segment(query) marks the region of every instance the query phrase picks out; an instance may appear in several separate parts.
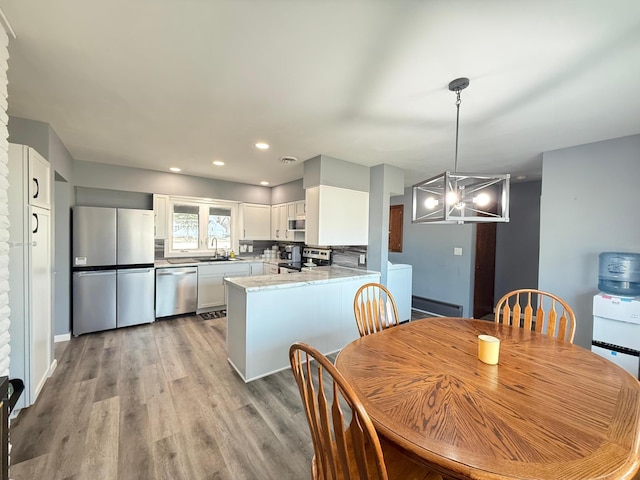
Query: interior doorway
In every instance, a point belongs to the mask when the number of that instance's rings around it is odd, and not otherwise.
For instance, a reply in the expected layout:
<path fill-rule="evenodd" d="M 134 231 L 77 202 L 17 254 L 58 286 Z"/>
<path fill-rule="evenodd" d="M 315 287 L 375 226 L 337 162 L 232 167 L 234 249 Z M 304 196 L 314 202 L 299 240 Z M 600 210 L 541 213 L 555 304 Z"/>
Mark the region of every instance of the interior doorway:
<path fill-rule="evenodd" d="M 495 271 L 496 245 L 496 223 L 478 223 L 476 227 L 476 237 L 475 260 L 473 316 L 477 319 L 489 314 L 493 313 L 494 301 Z"/>

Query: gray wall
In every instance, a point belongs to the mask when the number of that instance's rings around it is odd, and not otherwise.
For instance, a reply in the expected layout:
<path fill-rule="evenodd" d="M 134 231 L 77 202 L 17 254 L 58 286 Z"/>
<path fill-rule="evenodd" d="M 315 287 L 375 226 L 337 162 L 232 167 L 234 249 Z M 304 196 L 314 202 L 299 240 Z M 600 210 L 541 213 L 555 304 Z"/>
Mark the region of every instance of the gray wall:
<path fill-rule="evenodd" d="M 386 164 L 382 164 L 370 168 L 369 220 L 367 258 L 367 269 L 381 272 L 381 283 L 387 286 L 389 223 L 389 217 L 390 197 L 394 195 L 401 195 L 404 190 L 404 170 Z"/>
<path fill-rule="evenodd" d="M 264 204 L 271 204 L 271 188 L 199 177 L 127 167 L 75 160 L 74 165 L 74 184 L 79 187 L 135 192 L 204 197 L 234 201 Z"/>
<path fill-rule="evenodd" d="M 54 205 L 53 203 L 55 221 L 54 230 L 54 242 L 55 246 L 54 257 L 54 303 L 53 307 L 54 317 L 53 331 L 56 336 L 70 333 L 70 290 L 71 286 L 70 267 L 71 263 L 70 244 L 70 207 L 73 202 L 73 186 L 66 182 L 56 181 L 54 185 Z"/>
<path fill-rule="evenodd" d="M 301 179 L 273 187 L 271 191 L 271 205 L 304 200 L 305 200 L 305 192 L 303 186 L 303 180 Z"/>
<path fill-rule="evenodd" d="M 403 241 L 403 253 L 389 252 L 388 257 L 390 262 L 409 264 L 413 266 L 413 295 L 463 306 L 463 316 L 472 316 L 473 282 L 475 255 L 475 225 L 425 225 L 411 223 L 412 188 L 408 186 L 403 197 L 391 197 L 391 205 L 404 204 Z M 453 256 L 453 247 L 462 247 L 463 256 Z"/>
<path fill-rule="evenodd" d="M 521 183 L 512 183 L 510 187 L 510 223 L 497 223 L 496 239 L 495 285 L 494 306 L 504 294 L 515 289 L 524 288 L 538 288 L 538 271 L 540 224 L 540 198 L 542 181 L 532 181 Z"/>
<path fill-rule="evenodd" d="M 61 177 L 67 181 L 72 182 L 73 164 L 73 159 L 68 151 L 54 130 L 48 123 L 16 117 L 9 117 L 8 130 L 9 128 L 9 141 L 13 143 L 26 145 L 32 147 L 48 160 L 57 177 Z"/>
<path fill-rule="evenodd" d="M 75 187 L 75 205 L 102 207 L 124 208 L 153 210 L 153 195 L 145 193 L 98 189 L 79 187 Z"/>
<path fill-rule="evenodd" d="M 33 148 L 45 158 L 49 160 L 49 141 L 50 127 L 48 123 L 31 120 L 18 117 L 9 116 L 8 127 L 10 143 L 20 144 L 29 146 Z"/>
<path fill-rule="evenodd" d="M 324 155 L 320 155 L 304 161 L 303 186 L 305 189 L 321 185 L 326 185 L 360 191 L 369 192 L 369 168 L 362 165 L 356 164 Z"/>
<path fill-rule="evenodd" d="M 49 125 L 49 151 L 48 158 L 55 171 L 57 177 L 61 177 L 70 182 L 73 182 L 73 158 L 58 136 L 53 129 Z"/>
<path fill-rule="evenodd" d="M 640 252 L 640 222 L 638 218 L 638 188 L 640 180 L 640 135 L 626 137 L 548 152 L 543 155 L 543 172 L 541 210 L 539 288 L 557 294 L 568 302 L 575 311 L 577 319 L 576 343 L 589 349 L 592 336 L 592 297 L 597 293 L 598 255 L 604 251 Z"/>

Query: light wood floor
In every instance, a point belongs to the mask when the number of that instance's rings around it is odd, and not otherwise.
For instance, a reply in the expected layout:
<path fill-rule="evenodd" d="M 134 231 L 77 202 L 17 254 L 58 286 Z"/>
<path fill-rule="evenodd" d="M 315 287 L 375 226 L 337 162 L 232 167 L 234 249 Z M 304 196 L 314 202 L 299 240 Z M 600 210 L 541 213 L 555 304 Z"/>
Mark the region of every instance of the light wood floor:
<path fill-rule="evenodd" d="M 81 336 L 70 341 L 58 361 L 58 367 L 46 384 L 36 404 L 23 412 L 11 423 L 11 478 L 15 480 L 48 479 L 98 480 L 155 479 L 308 479 L 313 448 L 297 387 L 289 370 L 247 384 L 243 383 L 227 362 L 225 340 L 226 318 L 203 320 L 196 315 L 157 322 L 153 324 Z"/>

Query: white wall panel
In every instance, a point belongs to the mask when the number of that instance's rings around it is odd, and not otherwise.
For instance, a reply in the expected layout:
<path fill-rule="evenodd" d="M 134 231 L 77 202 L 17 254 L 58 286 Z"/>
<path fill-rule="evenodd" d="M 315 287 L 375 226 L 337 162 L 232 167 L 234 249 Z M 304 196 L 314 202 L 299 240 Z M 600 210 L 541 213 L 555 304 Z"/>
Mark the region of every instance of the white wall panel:
<path fill-rule="evenodd" d="M 9 318 L 8 293 L 9 289 L 8 276 L 9 247 L 8 242 L 9 237 L 8 228 L 9 224 L 8 213 L 8 199 L 7 195 L 8 183 L 7 179 L 8 173 L 8 139 L 7 92 L 8 80 L 7 75 L 9 54 L 8 49 L 8 36 L 4 28 L 0 28 L 0 376 L 7 376 L 9 372 L 10 347 L 9 342 Z"/>

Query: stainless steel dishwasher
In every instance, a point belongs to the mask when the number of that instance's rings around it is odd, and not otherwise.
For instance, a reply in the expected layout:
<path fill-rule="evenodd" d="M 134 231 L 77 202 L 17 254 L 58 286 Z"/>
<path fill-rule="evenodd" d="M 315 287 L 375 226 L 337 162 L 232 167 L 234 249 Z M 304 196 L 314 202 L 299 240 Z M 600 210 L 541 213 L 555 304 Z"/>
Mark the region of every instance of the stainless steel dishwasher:
<path fill-rule="evenodd" d="M 197 267 L 180 267 L 156 268 L 156 318 L 194 312 L 197 310 Z"/>

